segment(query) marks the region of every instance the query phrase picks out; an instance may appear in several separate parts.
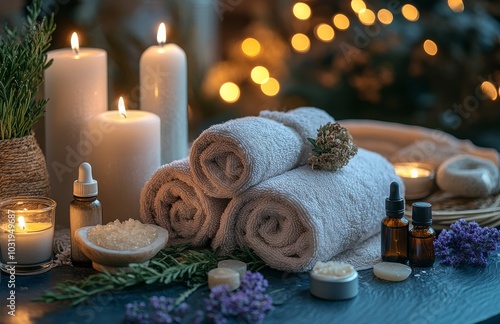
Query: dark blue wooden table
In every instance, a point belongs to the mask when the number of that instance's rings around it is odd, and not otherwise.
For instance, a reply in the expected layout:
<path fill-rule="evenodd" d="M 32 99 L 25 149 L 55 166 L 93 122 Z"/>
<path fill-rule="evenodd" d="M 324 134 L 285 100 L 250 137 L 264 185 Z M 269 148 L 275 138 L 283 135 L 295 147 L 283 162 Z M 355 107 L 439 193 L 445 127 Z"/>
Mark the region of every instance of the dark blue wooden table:
<path fill-rule="evenodd" d="M 359 294 L 356 298 L 346 301 L 327 301 L 318 299 L 310 295 L 308 274 L 292 274 L 266 269 L 262 271 L 270 284 L 268 291 L 272 294 L 275 304 L 274 309 L 268 313 L 265 323 L 467 323 L 500 323 L 500 256 L 496 256 L 486 268 L 475 268 L 457 269 L 437 264 L 432 268 L 416 268 L 412 274 L 406 281 L 397 283 L 382 281 L 375 277 L 371 270 L 360 271 Z M 48 304 L 31 302 L 32 298 L 39 296 L 59 283 L 69 279 L 76 280 L 82 279 L 96 271 L 92 269 L 78 268 L 62 266 L 40 275 L 24 277 L 16 276 L 16 317 L 9 316 L 7 306 L 8 276 L 2 273 L 0 285 L 1 289 L 0 323 L 119 323 L 123 321 L 126 303 L 156 295 L 176 297 L 187 289 L 181 285 L 167 286 L 160 284 L 138 286 L 123 291 L 103 293 L 76 307 L 71 307 L 67 304 Z M 208 288 L 202 287 L 186 301 L 195 308 L 202 306 L 202 300 L 208 296 Z"/>

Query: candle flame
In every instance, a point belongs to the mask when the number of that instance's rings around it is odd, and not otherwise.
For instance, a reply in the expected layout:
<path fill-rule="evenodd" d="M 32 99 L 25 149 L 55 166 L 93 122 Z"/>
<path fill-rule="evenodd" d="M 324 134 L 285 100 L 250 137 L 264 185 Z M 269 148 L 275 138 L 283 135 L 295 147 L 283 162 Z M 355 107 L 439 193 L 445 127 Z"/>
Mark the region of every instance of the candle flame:
<path fill-rule="evenodd" d="M 412 168 L 410 177 L 413 178 L 418 178 L 419 173 L 418 170 L 419 169 L 413 169 Z"/>
<path fill-rule="evenodd" d="M 18 218 L 18 222 L 19 226 L 23 229 L 21 230 L 25 230 L 26 229 L 26 225 L 25 220 L 23 216 L 19 216 Z"/>
<path fill-rule="evenodd" d="M 73 32 L 73 33 L 71 37 L 71 46 L 76 55 L 78 56 L 79 52 L 79 43 L 78 36 L 76 32 Z"/>
<path fill-rule="evenodd" d="M 158 29 L 157 37 L 157 41 L 160 46 L 163 46 L 166 42 L 166 27 L 164 23 L 161 23 Z"/>
<path fill-rule="evenodd" d="M 126 111 L 123 97 L 120 97 L 119 100 L 118 104 L 118 108 L 120 115 L 124 118 L 126 118 Z"/>

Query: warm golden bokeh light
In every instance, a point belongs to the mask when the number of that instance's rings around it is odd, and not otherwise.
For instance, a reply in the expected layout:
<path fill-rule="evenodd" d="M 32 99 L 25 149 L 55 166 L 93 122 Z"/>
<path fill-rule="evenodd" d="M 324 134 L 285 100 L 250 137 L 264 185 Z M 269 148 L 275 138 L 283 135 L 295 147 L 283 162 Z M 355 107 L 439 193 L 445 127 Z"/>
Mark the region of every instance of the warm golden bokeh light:
<path fill-rule="evenodd" d="M 410 4 L 405 4 L 402 8 L 402 13 L 405 18 L 409 21 L 413 22 L 418 20 L 419 18 L 419 13 L 418 9 L 414 6 Z"/>
<path fill-rule="evenodd" d="M 240 91 L 239 86 L 232 82 L 225 82 L 220 88 L 219 93 L 222 99 L 225 101 L 229 103 L 233 103 L 237 101 L 239 99 L 240 95 Z"/>
<path fill-rule="evenodd" d="M 241 43 L 241 48 L 244 54 L 250 57 L 254 57 L 258 55 L 261 51 L 261 45 L 257 39 L 253 38 L 247 38 Z"/>
<path fill-rule="evenodd" d="M 324 24 L 320 24 L 315 27 L 315 34 L 318 39 L 325 42 L 330 42 L 334 37 L 334 32 L 333 28 L 330 25 L 322 23 Z"/>
<path fill-rule="evenodd" d="M 358 16 L 361 23 L 367 26 L 373 25 L 373 22 L 374 24 L 376 18 L 375 14 L 372 10 L 368 9 L 364 9 L 360 11 Z"/>
<path fill-rule="evenodd" d="M 495 86 L 490 82 L 488 81 L 484 81 L 481 85 L 481 90 L 488 98 L 492 100 L 496 100 L 498 96 Z"/>
<path fill-rule="evenodd" d="M 269 77 L 269 72 L 265 67 L 261 66 L 257 66 L 253 68 L 251 72 L 251 78 L 254 82 L 258 84 L 262 84 L 268 81 Z"/>
<path fill-rule="evenodd" d="M 436 55 L 438 51 L 438 49 L 437 44 L 433 41 L 428 39 L 424 41 L 423 46 L 424 51 L 429 55 L 432 56 Z"/>
<path fill-rule="evenodd" d="M 266 83 L 261 84 L 261 90 L 265 95 L 270 96 L 274 96 L 278 93 L 280 89 L 280 85 L 278 81 L 274 78 L 270 77 Z"/>
<path fill-rule="evenodd" d="M 448 5 L 452 11 L 456 12 L 456 13 L 464 11 L 464 4 L 462 0 L 448 0 Z"/>
<path fill-rule="evenodd" d="M 336 14 L 333 18 L 333 23 L 335 27 L 341 30 L 344 30 L 348 28 L 350 24 L 350 22 L 347 16 L 339 13 L 340 14 Z"/>
<path fill-rule="evenodd" d="M 354 12 L 358 14 L 361 10 L 366 9 L 366 5 L 363 0 L 352 0 L 351 3 L 351 8 L 352 8 Z"/>
<path fill-rule="evenodd" d="M 293 13 L 295 17 L 301 20 L 306 20 L 310 18 L 311 14 L 311 8 L 305 3 L 301 2 L 297 2 L 293 7 Z"/>
<path fill-rule="evenodd" d="M 310 47 L 310 41 L 308 37 L 304 34 L 300 33 L 294 34 L 291 40 L 291 44 L 295 51 L 302 53 L 304 53 L 308 51 Z"/>
<path fill-rule="evenodd" d="M 392 23 L 393 19 L 393 15 L 389 10 L 385 9 L 380 9 L 377 14 L 378 20 L 383 24 L 388 25 Z"/>

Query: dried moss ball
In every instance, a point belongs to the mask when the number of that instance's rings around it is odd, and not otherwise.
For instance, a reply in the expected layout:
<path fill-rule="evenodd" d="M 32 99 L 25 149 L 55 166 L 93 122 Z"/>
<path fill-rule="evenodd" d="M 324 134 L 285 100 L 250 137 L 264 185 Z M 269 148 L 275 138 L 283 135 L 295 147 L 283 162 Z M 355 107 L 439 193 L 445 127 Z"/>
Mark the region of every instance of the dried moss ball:
<path fill-rule="evenodd" d="M 309 139 L 309 140 L 313 146 L 313 153 L 314 155 L 309 158 L 308 162 L 312 167 L 314 169 L 335 171 L 340 169 L 349 163 L 349 160 L 357 154 L 358 148 L 354 143 L 351 135 L 346 128 L 337 123 L 327 123 L 326 125 L 319 127 L 316 139 Z"/>

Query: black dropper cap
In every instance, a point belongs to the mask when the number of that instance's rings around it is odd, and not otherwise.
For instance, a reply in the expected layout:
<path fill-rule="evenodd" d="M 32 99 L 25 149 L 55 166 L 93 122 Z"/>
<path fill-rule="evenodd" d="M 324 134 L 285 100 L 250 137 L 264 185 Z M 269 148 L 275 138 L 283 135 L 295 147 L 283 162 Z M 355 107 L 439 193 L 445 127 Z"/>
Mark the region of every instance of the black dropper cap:
<path fill-rule="evenodd" d="M 386 216 L 393 218 L 402 218 L 404 215 L 405 204 L 403 199 L 400 194 L 399 188 L 399 184 L 396 182 L 392 182 L 390 186 L 390 193 L 389 197 L 385 199 Z"/>
<path fill-rule="evenodd" d="M 412 204 L 412 223 L 413 225 L 422 226 L 430 226 L 432 223 L 432 207 L 430 203 L 424 202 L 416 202 Z"/>

